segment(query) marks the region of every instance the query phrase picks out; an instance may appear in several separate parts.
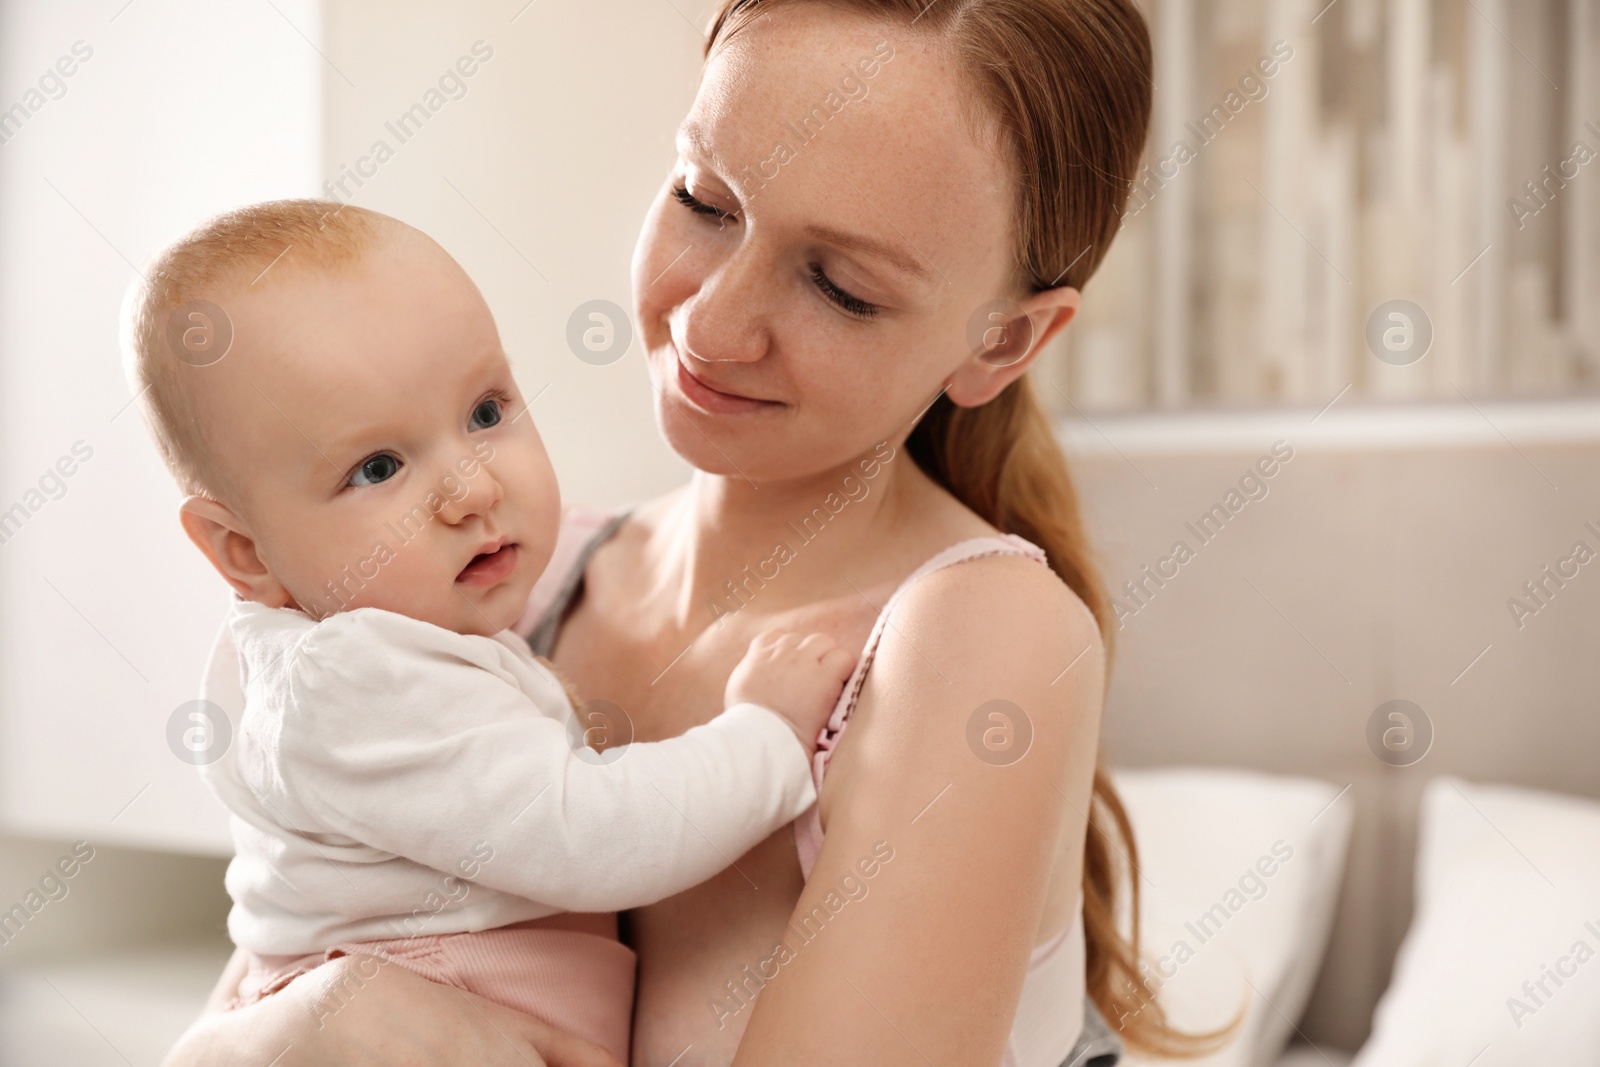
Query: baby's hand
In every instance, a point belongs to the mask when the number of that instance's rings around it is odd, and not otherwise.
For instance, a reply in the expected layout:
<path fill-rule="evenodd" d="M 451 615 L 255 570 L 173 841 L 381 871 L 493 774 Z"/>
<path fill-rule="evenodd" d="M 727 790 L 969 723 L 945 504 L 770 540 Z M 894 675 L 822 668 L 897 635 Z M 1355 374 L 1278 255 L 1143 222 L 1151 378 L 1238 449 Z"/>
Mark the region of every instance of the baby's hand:
<path fill-rule="evenodd" d="M 747 651 L 730 676 L 724 696 L 727 706 L 742 702 L 755 703 L 774 710 L 789 722 L 806 751 L 813 751 L 817 738 L 855 665 L 855 657 L 831 637 L 822 633 L 801 634 L 781 629 L 769 629 L 754 637 Z"/>

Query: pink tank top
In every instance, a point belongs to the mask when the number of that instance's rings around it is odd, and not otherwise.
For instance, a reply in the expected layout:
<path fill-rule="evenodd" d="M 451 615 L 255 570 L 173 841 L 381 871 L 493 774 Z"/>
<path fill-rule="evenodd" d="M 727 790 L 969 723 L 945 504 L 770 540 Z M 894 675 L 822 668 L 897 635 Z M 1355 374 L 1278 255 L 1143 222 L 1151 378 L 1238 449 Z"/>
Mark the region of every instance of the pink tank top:
<path fill-rule="evenodd" d="M 1085 946 L 1080 897 L 1072 922 L 1053 938 L 1033 948 L 1002 1067 L 1056 1067 L 1116 1063 L 1121 1048 L 1085 996 Z M 614 532 L 627 513 L 574 508 L 566 514 L 552 559 L 531 594 L 529 606 L 514 630 L 528 639 L 535 652 L 548 657 L 563 617 L 580 583 L 589 555 Z M 897 587 L 880 612 L 856 666 L 818 740 L 818 748 L 813 757 L 813 776 L 819 792 L 833 753 L 848 723 L 892 610 L 908 587 L 927 574 L 963 562 L 998 555 L 1019 555 L 1047 565 L 1044 551 L 1020 536 L 1006 535 L 969 539 L 950 546 L 922 564 Z M 792 824 L 802 873 L 809 879 L 824 840 L 817 803 Z"/>

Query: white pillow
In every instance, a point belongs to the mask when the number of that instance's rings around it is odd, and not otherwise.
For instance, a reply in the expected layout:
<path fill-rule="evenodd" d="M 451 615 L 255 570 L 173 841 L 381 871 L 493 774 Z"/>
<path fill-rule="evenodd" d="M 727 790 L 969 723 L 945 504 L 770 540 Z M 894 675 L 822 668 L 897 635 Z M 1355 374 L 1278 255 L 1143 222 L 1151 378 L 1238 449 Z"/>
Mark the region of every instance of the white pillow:
<path fill-rule="evenodd" d="M 1414 919 L 1397 958 L 1393 978 L 1375 1013 L 1373 1034 L 1358 1056 L 1355 1067 L 1415 1067 L 1449 1063 L 1478 1067 L 1600 1064 L 1600 803 L 1547 793 L 1440 778 L 1428 784 L 1422 801 Z"/>
<path fill-rule="evenodd" d="M 1321 781 L 1234 770 L 1186 769 L 1118 772 L 1112 776 L 1134 826 L 1142 867 L 1142 953 L 1151 963 L 1148 984 L 1155 989 L 1171 1023 L 1192 1032 L 1220 1028 L 1246 1007 L 1239 1030 L 1227 1047 L 1207 1057 L 1183 1062 L 1200 1067 L 1266 1067 L 1278 1060 L 1306 1004 L 1326 946 L 1337 901 L 1353 814 L 1352 800 L 1338 787 Z M 1149 1060 L 1130 1054 L 1125 1063 L 1171 1065 L 1171 1060 Z"/>

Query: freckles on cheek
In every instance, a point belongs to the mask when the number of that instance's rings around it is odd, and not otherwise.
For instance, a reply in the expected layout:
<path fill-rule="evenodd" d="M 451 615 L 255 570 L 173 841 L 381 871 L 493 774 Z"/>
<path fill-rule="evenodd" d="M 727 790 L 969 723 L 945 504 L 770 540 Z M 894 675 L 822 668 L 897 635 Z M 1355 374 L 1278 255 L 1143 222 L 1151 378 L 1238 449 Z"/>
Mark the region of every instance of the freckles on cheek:
<path fill-rule="evenodd" d="M 887 401 L 892 401 L 894 394 L 880 371 L 864 366 L 865 355 L 851 348 L 833 348 L 818 353 L 804 374 L 799 392 L 798 407 L 832 422 L 860 425 L 873 423 L 881 419 Z"/>

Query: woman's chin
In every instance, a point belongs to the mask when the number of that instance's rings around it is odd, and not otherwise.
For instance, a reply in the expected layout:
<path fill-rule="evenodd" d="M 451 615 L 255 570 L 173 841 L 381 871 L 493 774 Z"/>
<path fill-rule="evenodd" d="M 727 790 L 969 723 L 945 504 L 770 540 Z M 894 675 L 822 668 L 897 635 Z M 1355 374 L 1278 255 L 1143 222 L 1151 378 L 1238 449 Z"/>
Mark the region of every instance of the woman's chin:
<path fill-rule="evenodd" d="M 738 434 L 729 434 L 726 427 L 718 417 L 683 409 L 680 402 L 664 398 L 658 392 L 656 404 L 657 426 L 662 437 L 677 457 L 703 473 L 733 477 L 756 478 L 752 467 L 761 465 L 738 457 L 743 455 Z"/>

